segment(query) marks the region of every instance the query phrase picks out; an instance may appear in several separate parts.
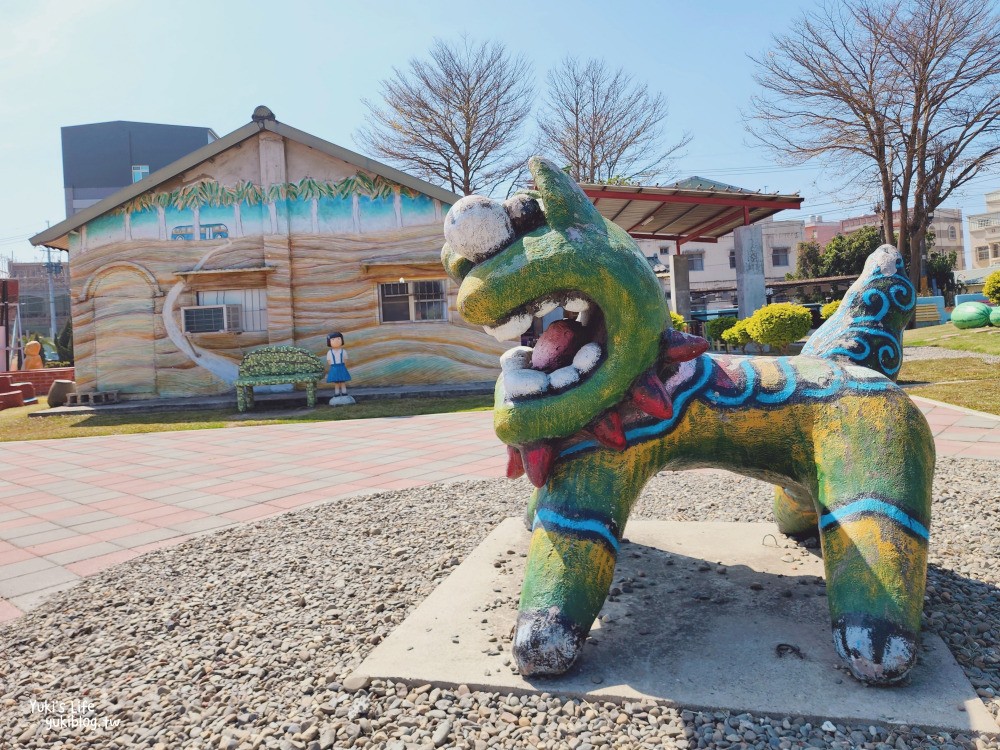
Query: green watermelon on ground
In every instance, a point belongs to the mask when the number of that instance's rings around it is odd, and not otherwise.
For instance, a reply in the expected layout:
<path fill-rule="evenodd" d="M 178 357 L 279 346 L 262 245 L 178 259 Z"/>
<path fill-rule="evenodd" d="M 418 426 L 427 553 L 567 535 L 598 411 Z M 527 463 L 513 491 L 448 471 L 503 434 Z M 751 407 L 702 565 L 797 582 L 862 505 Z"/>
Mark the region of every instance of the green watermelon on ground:
<path fill-rule="evenodd" d="M 980 302 L 964 302 L 954 308 L 951 314 L 951 320 L 955 327 L 962 329 L 975 328 L 986 326 L 990 324 L 991 312 L 990 306 Z"/>
<path fill-rule="evenodd" d="M 1000 306 L 996 307 L 993 307 L 990 313 L 989 319 L 989 323 L 993 326 L 1000 327 Z"/>

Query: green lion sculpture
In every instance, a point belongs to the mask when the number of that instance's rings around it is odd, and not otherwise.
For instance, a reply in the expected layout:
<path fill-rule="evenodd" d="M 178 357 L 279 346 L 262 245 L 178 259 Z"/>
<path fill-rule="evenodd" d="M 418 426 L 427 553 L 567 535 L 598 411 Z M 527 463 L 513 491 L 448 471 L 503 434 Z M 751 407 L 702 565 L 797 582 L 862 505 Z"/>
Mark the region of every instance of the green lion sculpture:
<path fill-rule="evenodd" d="M 560 307 L 577 317 L 551 326 L 532 349 L 518 346 L 505 353 L 495 393 L 495 429 L 509 451 L 508 477 L 526 474 L 535 487 L 527 515 L 532 534 L 513 650 L 522 675 L 559 675 L 572 666 L 607 595 L 628 515 L 647 481 L 660 470 L 715 466 L 776 484 L 776 521 L 786 535 L 820 534 L 835 647 L 856 678 L 881 686 L 902 680 L 915 662 L 925 583 L 935 445 L 923 414 L 893 381 L 902 361 L 901 331 L 915 307 L 915 294 L 896 249 L 886 245 L 874 252 L 836 314 L 812 336 L 800 357 L 753 357 L 706 354 L 707 341 L 672 330 L 664 295 L 645 258 L 625 230 L 602 218 L 578 186 L 553 164 L 535 157 L 529 164 L 537 189 L 501 203 L 473 195 L 458 201 L 446 217 L 442 262 L 459 287 L 460 314 L 500 339 L 519 338 L 536 316 Z"/>

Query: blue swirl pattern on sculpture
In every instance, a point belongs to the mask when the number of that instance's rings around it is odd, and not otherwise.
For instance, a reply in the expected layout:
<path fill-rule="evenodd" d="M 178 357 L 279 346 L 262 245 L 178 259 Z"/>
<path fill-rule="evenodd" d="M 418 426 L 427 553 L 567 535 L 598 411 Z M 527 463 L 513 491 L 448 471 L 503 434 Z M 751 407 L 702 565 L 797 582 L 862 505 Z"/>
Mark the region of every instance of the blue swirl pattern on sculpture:
<path fill-rule="evenodd" d="M 868 258 L 862 273 L 848 291 L 838 311 L 809 339 L 801 354 L 837 359 L 870 368 L 893 380 L 897 377 L 902 361 L 901 331 L 913 313 L 916 303 L 916 291 L 906 275 L 902 257 L 894 247 L 884 244 Z"/>

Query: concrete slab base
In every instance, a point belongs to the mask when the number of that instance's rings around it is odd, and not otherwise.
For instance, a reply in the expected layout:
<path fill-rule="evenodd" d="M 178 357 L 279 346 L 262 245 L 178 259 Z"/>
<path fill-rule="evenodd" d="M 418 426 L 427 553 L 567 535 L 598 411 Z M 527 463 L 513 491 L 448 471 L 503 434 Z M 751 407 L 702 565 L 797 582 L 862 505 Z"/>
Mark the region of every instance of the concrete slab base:
<path fill-rule="evenodd" d="M 611 594 L 574 669 L 560 678 L 526 679 L 517 674 L 510 647 L 529 536 L 520 519 L 506 519 L 361 665 L 355 675 L 504 692 L 548 692 L 592 698 L 647 699 L 679 706 L 827 719 L 915 725 L 952 730 L 995 732 L 1000 730 L 940 637 L 924 633 L 919 662 L 907 684 L 893 688 L 868 688 L 855 681 L 841 665 L 832 644 L 821 558 L 783 538 L 773 524 L 631 521 L 621 550 Z"/>

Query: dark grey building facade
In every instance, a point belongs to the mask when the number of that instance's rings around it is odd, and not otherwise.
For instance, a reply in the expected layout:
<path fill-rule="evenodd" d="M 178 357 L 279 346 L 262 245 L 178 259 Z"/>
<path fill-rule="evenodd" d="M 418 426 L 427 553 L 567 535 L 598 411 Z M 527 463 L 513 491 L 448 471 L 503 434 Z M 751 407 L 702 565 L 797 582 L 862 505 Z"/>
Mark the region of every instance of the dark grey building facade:
<path fill-rule="evenodd" d="M 211 128 L 122 121 L 107 122 L 61 127 L 66 217 L 70 216 L 217 139 L 217 135 Z"/>

